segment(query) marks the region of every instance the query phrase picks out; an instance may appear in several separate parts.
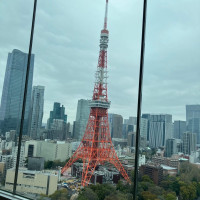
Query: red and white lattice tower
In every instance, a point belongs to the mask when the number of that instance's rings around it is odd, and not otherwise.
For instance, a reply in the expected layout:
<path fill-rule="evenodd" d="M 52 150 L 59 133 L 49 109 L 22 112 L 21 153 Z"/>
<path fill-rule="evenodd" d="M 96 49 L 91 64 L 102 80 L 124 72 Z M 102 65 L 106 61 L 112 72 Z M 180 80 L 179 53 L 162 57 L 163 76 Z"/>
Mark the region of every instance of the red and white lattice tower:
<path fill-rule="evenodd" d="M 108 115 L 108 109 L 110 106 L 110 102 L 107 96 L 107 56 L 108 40 L 109 32 L 107 29 L 108 0 L 106 0 L 106 11 L 105 15 L 104 28 L 101 32 L 100 43 L 100 48 L 98 64 L 96 74 L 96 79 L 93 93 L 93 97 L 90 103 L 90 113 L 85 133 L 81 142 L 78 148 L 66 165 L 62 169 L 61 173 L 64 174 L 67 169 L 75 162 L 79 159 L 82 159 L 83 163 L 82 180 L 82 186 L 85 186 L 89 184 L 92 175 L 98 165 L 103 165 L 106 161 L 114 165 L 124 178 L 126 180 L 130 183 L 130 180 L 124 168 L 118 158 L 113 145 L 111 139 L 109 128 Z"/>

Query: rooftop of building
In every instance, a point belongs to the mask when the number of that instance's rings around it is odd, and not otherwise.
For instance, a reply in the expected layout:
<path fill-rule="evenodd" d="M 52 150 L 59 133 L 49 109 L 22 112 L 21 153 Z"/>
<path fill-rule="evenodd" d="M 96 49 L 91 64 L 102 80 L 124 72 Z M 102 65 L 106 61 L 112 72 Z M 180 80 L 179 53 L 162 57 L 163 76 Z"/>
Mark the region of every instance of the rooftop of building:
<path fill-rule="evenodd" d="M 112 141 L 123 142 L 127 142 L 128 140 L 127 139 L 119 138 L 112 138 Z"/>
<path fill-rule="evenodd" d="M 47 175 L 58 176 L 58 171 L 52 170 L 50 171 L 49 169 L 48 171 L 44 170 L 41 171 L 29 170 L 26 168 L 19 168 L 19 171 L 23 173 L 32 174 L 40 174 Z M 10 168 L 12 169 L 8 169 L 7 171 L 15 171 L 15 168 Z"/>
<path fill-rule="evenodd" d="M 177 170 L 177 168 L 172 167 L 165 165 L 161 164 L 160 166 L 165 170 Z"/>
<path fill-rule="evenodd" d="M 143 166 L 147 167 L 150 167 L 156 169 L 160 169 L 164 168 L 160 165 L 153 163 L 148 163 L 144 165 L 141 165 L 141 167 Z"/>

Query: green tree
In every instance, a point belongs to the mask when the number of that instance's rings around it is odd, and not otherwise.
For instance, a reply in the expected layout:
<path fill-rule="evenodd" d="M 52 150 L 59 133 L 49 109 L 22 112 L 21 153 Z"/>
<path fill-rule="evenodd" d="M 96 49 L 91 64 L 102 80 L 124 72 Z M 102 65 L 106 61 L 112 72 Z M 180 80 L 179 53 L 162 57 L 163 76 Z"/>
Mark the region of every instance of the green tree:
<path fill-rule="evenodd" d="M 66 189 L 60 189 L 62 190 L 57 190 L 54 194 L 50 195 L 51 200 L 67 200 L 68 198 L 68 193 Z"/>
<path fill-rule="evenodd" d="M 147 190 L 153 194 L 155 194 L 157 196 L 162 196 L 165 191 L 164 190 L 164 189 L 158 186 L 154 185 L 153 184 L 150 188 L 149 186 L 149 190 Z"/>
<path fill-rule="evenodd" d="M 47 195 L 43 194 L 39 194 L 41 195 L 38 197 L 37 196 L 37 200 L 44 200 L 49 199 Z"/>
<path fill-rule="evenodd" d="M 200 182 L 198 182 L 196 186 L 197 193 L 197 197 L 200 197 Z"/>
<path fill-rule="evenodd" d="M 143 177 L 142 175 L 142 181 L 145 182 L 153 183 L 153 182 L 148 175 L 144 175 Z"/>
<path fill-rule="evenodd" d="M 127 200 L 128 198 L 126 197 L 128 196 L 120 192 L 116 192 L 118 193 L 112 193 L 104 198 L 106 199 L 104 200 Z"/>
<path fill-rule="evenodd" d="M 92 189 L 88 188 L 84 188 L 79 194 L 78 198 L 76 199 L 79 200 L 98 200 L 98 196 L 97 195 Z"/>
<path fill-rule="evenodd" d="M 199 169 L 195 166 L 189 163 L 182 163 L 180 169 L 180 179 L 185 182 L 193 181 L 198 182 L 200 182 L 200 169 Z"/>
<path fill-rule="evenodd" d="M 151 156 L 155 155 L 157 150 L 156 148 L 152 148 L 151 151 Z"/>
<path fill-rule="evenodd" d="M 165 200 L 176 200 L 176 195 L 173 193 L 168 193 L 167 195 L 166 193 Z"/>
<path fill-rule="evenodd" d="M 134 182 L 134 178 L 135 174 L 134 175 L 135 171 L 133 169 L 131 172 L 131 181 Z"/>
<path fill-rule="evenodd" d="M 148 191 L 150 187 L 154 186 L 152 187 L 156 186 L 155 185 L 149 182 L 140 182 L 139 184 L 139 188 L 140 188 L 145 191 Z"/>
<path fill-rule="evenodd" d="M 120 190 L 118 191 L 125 193 L 129 193 L 131 188 L 129 187 L 132 187 L 128 184 L 129 183 L 125 184 L 121 181 L 119 181 L 116 187 L 116 190 Z"/>
<path fill-rule="evenodd" d="M 45 161 L 44 166 L 45 169 L 52 169 L 53 165 L 53 161 Z"/>
<path fill-rule="evenodd" d="M 191 182 L 190 184 L 185 186 L 181 186 L 180 191 L 180 195 L 182 200 L 194 200 L 196 198 L 196 194 L 197 192 L 195 187 Z"/>
<path fill-rule="evenodd" d="M 156 195 L 151 193 L 152 192 L 147 191 L 143 191 L 141 194 L 142 200 L 154 200 L 158 197 Z"/>
<path fill-rule="evenodd" d="M 97 195 L 99 199 L 100 200 L 104 200 L 106 196 L 107 196 L 114 192 L 115 190 L 116 192 L 116 189 L 113 185 L 109 184 L 98 184 L 96 185 L 91 185 L 89 186 Z"/>

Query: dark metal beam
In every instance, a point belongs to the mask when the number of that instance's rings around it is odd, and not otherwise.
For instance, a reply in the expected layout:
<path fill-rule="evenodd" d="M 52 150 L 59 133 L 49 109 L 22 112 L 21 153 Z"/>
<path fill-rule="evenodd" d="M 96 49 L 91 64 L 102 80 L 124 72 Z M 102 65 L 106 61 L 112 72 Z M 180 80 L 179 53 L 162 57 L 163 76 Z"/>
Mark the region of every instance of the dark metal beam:
<path fill-rule="evenodd" d="M 143 10 L 143 14 L 142 31 L 142 35 L 141 48 L 140 67 L 139 78 L 138 97 L 137 117 L 137 124 L 136 139 L 136 143 L 135 148 L 136 146 L 135 159 L 135 163 L 134 180 L 134 184 L 133 199 L 135 200 L 137 199 L 137 195 L 138 177 L 138 173 L 139 155 L 140 135 L 140 123 L 141 115 L 142 99 L 142 95 L 143 77 L 144 60 L 145 48 L 145 41 L 146 23 L 146 16 L 147 4 L 147 0 L 144 0 Z"/>
<path fill-rule="evenodd" d="M 29 48 L 28 58 L 27 65 L 26 75 L 24 91 L 23 101 L 21 117 L 20 126 L 19 136 L 18 145 L 17 159 L 16 164 L 15 173 L 13 189 L 13 193 L 16 194 L 17 181 L 18 175 L 19 166 L 20 158 L 21 149 L 22 135 L 24 123 L 25 110 L 26 104 L 27 92 L 29 76 L 30 68 L 31 57 L 32 49 L 33 38 L 34 32 L 35 18 L 36 14 L 37 0 L 34 0 L 33 14 L 32 19 L 32 23 L 30 39 Z"/>

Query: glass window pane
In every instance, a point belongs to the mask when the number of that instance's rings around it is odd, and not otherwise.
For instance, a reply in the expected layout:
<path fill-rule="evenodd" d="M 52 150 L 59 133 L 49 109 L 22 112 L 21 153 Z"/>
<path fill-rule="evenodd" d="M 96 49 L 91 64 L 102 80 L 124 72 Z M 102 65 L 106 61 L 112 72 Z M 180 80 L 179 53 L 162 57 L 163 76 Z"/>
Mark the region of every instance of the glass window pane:
<path fill-rule="evenodd" d="M 177 197 L 185 199 L 194 199 L 200 194 L 189 192 L 194 197 L 189 197 L 184 193 L 191 186 L 196 192 L 199 187 L 198 183 L 200 179 L 195 175 L 200 173 L 198 168 L 199 164 L 199 143 L 198 139 L 200 135 L 199 128 L 200 111 L 199 99 L 200 95 L 199 90 L 199 81 L 198 74 L 200 74 L 199 64 L 200 64 L 199 54 L 200 50 L 199 42 L 200 26 L 200 15 L 198 11 L 200 7 L 200 1 L 183 1 L 169 2 L 160 1 L 148 2 L 147 26 L 145 64 L 143 94 L 142 120 L 147 120 L 147 148 L 142 148 L 142 143 L 140 144 L 141 148 L 141 155 L 146 155 L 146 163 L 140 167 L 139 186 L 139 194 L 140 198 L 165 199 L 176 199 Z M 194 170 L 196 174 L 194 174 L 189 170 Z"/>
<path fill-rule="evenodd" d="M 19 129 L 19 125 L 21 117 L 23 92 L 24 90 L 25 77 L 27 61 L 27 54 L 29 42 L 32 13 L 32 3 L 23 0 L 11 1 L 6 1 L 2 0 L 0 4 L 0 25 L 1 29 L 0 34 L 0 45 L 1 43 L 0 52 L 0 92 L 1 96 L 0 119 L 1 147 L 0 152 L 1 188 L 3 190 L 13 191 L 13 187 L 17 153 Z M 27 104 L 25 116 L 24 132 L 27 132 L 28 117 L 29 113 L 28 107 L 30 106 L 29 102 L 31 97 L 31 92 L 28 92 Z M 24 161 L 24 157 L 22 156 L 20 160 L 20 165 L 22 168 Z M 31 80 L 30 78 L 29 87 L 31 91 Z M 22 146 L 22 153 L 24 151 Z M 30 74 L 33 74 L 32 70 Z"/>

